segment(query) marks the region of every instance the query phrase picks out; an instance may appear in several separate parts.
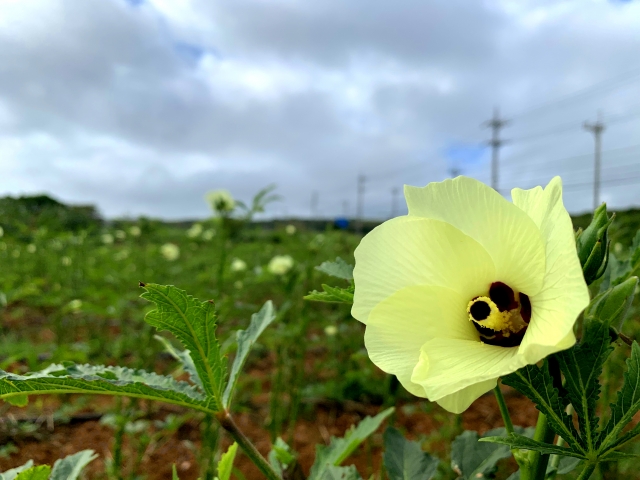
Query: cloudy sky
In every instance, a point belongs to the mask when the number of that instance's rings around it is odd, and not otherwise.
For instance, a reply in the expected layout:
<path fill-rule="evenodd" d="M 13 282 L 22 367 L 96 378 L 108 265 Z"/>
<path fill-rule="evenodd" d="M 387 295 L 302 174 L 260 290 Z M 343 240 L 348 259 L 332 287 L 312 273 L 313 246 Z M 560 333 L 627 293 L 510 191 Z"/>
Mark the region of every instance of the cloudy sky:
<path fill-rule="evenodd" d="M 202 194 L 221 187 L 246 200 L 262 187 L 274 182 L 284 199 L 270 208 L 269 215 L 309 216 L 314 194 L 319 215 L 355 214 L 357 177 L 365 175 L 364 215 L 382 218 L 391 215 L 393 191 L 404 184 L 421 185 L 446 178 L 454 170 L 487 182 L 490 178 L 489 130 L 481 126 L 497 107 L 510 122 L 501 133 L 509 141 L 501 151 L 499 189 L 508 196 L 513 186 L 532 187 L 560 173 L 566 186 L 565 203 L 572 212 L 586 211 L 592 204 L 593 136 L 582 128 L 583 121 L 595 121 L 599 109 L 606 126 L 603 136 L 602 198 L 616 209 L 640 204 L 640 1 L 591 0 L 439 0 L 224 0 L 0 0 L 0 195 L 47 192 L 66 202 L 96 204 L 105 216 L 148 215 L 173 219 L 203 217 L 208 213 Z"/>

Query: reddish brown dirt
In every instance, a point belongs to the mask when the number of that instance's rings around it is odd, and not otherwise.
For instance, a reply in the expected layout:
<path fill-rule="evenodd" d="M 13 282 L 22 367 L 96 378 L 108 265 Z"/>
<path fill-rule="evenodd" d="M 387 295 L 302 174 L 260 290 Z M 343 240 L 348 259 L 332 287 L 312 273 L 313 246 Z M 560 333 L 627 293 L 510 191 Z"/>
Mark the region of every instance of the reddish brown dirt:
<path fill-rule="evenodd" d="M 74 424 L 56 425 L 51 433 L 42 427 L 41 438 L 25 438 L 12 440 L 19 450 L 8 458 L 0 458 L 0 471 L 20 465 L 32 458 L 36 464 L 51 464 L 57 459 L 86 448 L 94 449 L 100 455 L 87 469 L 87 477 L 93 479 L 105 478 L 104 471 L 105 459 L 111 457 L 113 434 L 112 429 L 94 420 Z M 351 426 L 367 415 L 372 415 L 380 411 L 378 407 L 349 402 L 338 409 L 320 405 L 316 407 L 312 417 L 299 419 L 293 430 L 292 446 L 299 454 L 299 462 L 307 474 L 315 456 L 315 444 L 328 443 L 330 436 L 341 436 Z M 171 479 L 171 465 L 176 464 L 181 480 L 195 480 L 199 477 L 196 457 L 187 442 L 192 442 L 196 449 L 199 442 L 199 426 L 193 421 L 185 424 L 173 435 L 145 454 L 140 470 L 150 480 Z M 404 430 L 409 439 L 428 439 L 429 449 L 440 456 L 446 455 L 446 449 L 436 433 L 450 417 L 436 406 L 430 414 L 422 412 L 418 402 L 398 406 L 394 425 Z M 462 428 L 484 432 L 503 424 L 493 395 L 486 395 L 474 403 L 462 416 Z M 235 415 L 236 423 L 256 445 L 259 451 L 266 455 L 270 449 L 270 441 L 261 416 L 263 407 L 252 411 Z M 380 430 L 349 459 L 365 477 L 380 470 L 382 435 Z M 514 423 L 523 426 L 533 426 L 538 413 L 530 402 L 509 389 L 505 390 Z M 248 480 L 258 480 L 263 478 L 255 466 L 242 454 L 236 458 L 235 465 Z M 45 411 L 51 412 L 59 402 L 48 398 L 43 405 Z M 93 404 L 100 411 L 104 411 L 110 401 L 104 398 Z M 177 412 L 173 406 L 156 413 L 159 419 L 170 411 Z M 125 457 L 125 462 L 132 460 Z"/>

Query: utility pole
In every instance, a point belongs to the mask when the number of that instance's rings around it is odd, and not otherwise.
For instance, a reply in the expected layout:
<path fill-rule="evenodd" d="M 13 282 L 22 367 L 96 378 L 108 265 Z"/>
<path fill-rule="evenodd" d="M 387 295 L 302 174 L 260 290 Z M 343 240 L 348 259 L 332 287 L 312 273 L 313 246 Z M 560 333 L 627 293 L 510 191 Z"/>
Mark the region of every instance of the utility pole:
<path fill-rule="evenodd" d="M 491 179 L 491 186 L 497 191 L 499 191 L 499 148 L 506 142 L 500 138 L 500 132 L 501 128 L 508 124 L 510 121 L 500 118 L 498 106 L 494 110 L 493 118 L 483 124 L 483 126 L 492 128 L 492 137 L 489 143 L 492 148 Z"/>
<path fill-rule="evenodd" d="M 399 188 L 398 187 L 394 187 L 391 191 L 392 196 L 391 201 L 391 218 L 395 218 L 397 216 L 398 196 L 399 192 Z"/>
<path fill-rule="evenodd" d="M 460 175 L 461 172 L 459 168 L 455 167 L 453 167 L 449 169 L 449 173 L 452 179 Z"/>
<path fill-rule="evenodd" d="M 363 212 L 364 208 L 364 203 L 365 185 L 366 179 L 365 175 L 359 175 L 358 178 L 357 195 L 356 218 L 356 233 L 361 233 L 362 231 Z"/>
<path fill-rule="evenodd" d="M 311 215 L 312 219 L 318 218 L 317 217 L 317 209 L 319 200 L 319 196 L 317 191 L 312 191 L 311 194 L 311 199 L 310 203 Z"/>
<path fill-rule="evenodd" d="M 600 204 L 600 188 L 601 154 L 601 141 L 602 133 L 605 129 L 605 126 L 602 120 L 602 112 L 598 111 L 598 120 L 594 123 L 588 122 L 584 122 L 583 127 L 586 130 L 594 134 L 595 145 L 594 160 L 594 175 L 593 198 L 593 207 L 594 211 Z"/>

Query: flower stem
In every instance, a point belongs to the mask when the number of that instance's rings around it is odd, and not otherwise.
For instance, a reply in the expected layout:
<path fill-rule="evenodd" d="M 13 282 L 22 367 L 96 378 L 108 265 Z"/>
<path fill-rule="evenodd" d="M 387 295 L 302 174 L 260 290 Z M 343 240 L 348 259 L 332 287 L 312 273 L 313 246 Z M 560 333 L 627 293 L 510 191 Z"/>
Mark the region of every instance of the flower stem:
<path fill-rule="evenodd" d="M 531 480 L 544 480 L 549 459 L 549 455 L 534 451 L 530 451 L 529 454 L 530 463 L 532 468 L 532 475 Z M 552 443 L 555 436 L 555 433 L 549 428 L 546 416 L 542 413 L 539 414 L 533 439 L 540 442 L 547 443 Z"/>
<path fill-rule="evenodd" d="M 222 426 L 233 438 L 240 446 L 250 459 L 268 480 L 282 480 L 281 478 L 251 442 L 238 427 L 227 410 L 223 410 L 223 411 L 216 413 L 216 417 Z"/>
<path fill-rule="evenodd" d="M 592 463 L 587 463 L 584 468 L 576 480 L 587 480 L 589 479 L 596 468 L 596 464 Z"/>
<path fill-rule="evenodd" d="M 514 430 L 511 418 L 503 395 L 500 389 L 500 384 L 498 383 L 494 389 L 494 393 L 504 422 L 505 428 L 507 435 L 514 433 Z"/>

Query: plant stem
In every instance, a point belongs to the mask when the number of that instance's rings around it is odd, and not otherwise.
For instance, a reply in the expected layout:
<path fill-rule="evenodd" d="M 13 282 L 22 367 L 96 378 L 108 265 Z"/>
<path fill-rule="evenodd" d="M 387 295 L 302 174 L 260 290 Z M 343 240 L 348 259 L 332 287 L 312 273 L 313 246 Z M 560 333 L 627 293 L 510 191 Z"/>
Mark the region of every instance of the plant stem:
<path fill-rule="evenodd" d="M 222 426 L 240 446 L 250 459 L 258 468 L 268 480 L 282 480 L 280 476 L 276 473 L 268 462 L 259 452 L 251 442 L 238 427 L 227 410 L 223 410 L 223 411 L 216 413 L 216 417 Z"/>
<path fill-rule="evenodd" d="M 591 463 L 587 463 L 584 468 L 576 480 L 587 480 L 590 478 L 596 467 L 596 464 Z"/>
<path fill-rule="evenodd" d="M 504 422 L 505 428 L 507 435 L 514 433 L 514 430 L 506 402 L 500 388 L 499 382 L 494 389 L 494 393 Z"/>
<path fill-rule="evenodd" d="M 544 480 L 549 459 L 549 455 L 534 451 L 529 451 L 529 457 L 532 475 L 530 480 Z M 539 415 L 533 439 L 540 442 L 547 443 L 552 443 L 555 436 L 555 434 L 549 427 L 546 417 L 543 413 L 539 413 Z"/>

